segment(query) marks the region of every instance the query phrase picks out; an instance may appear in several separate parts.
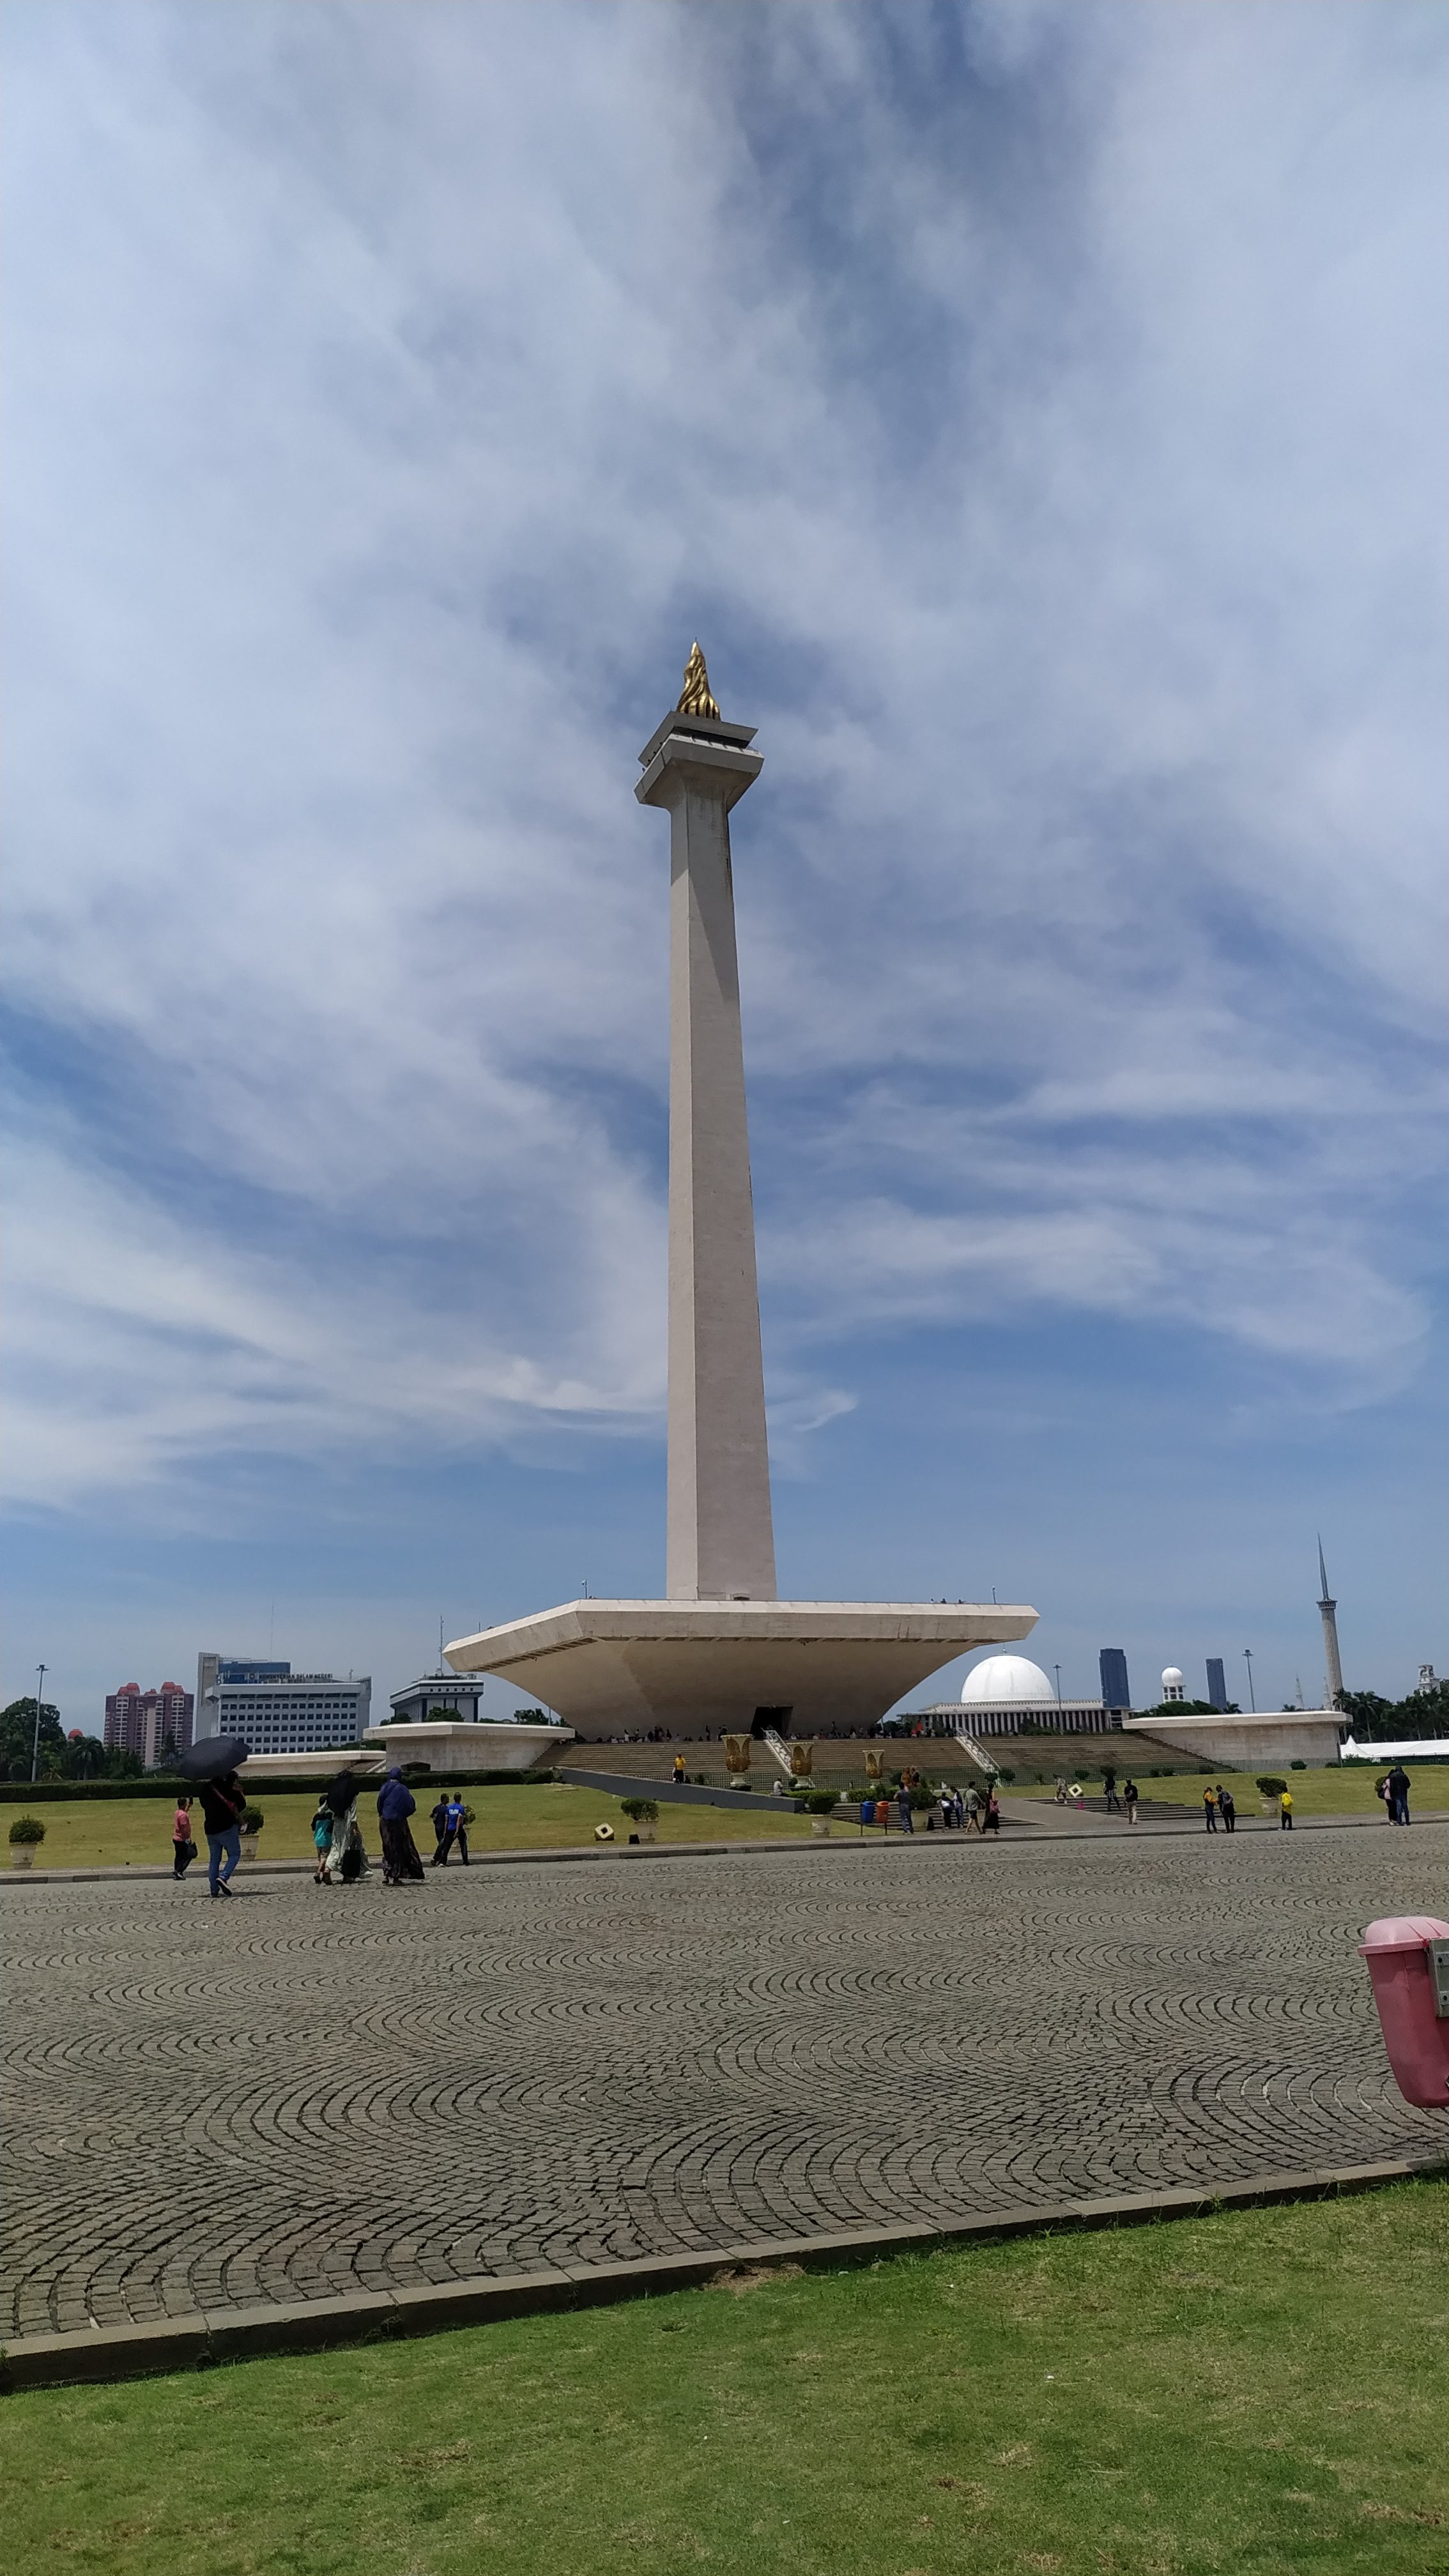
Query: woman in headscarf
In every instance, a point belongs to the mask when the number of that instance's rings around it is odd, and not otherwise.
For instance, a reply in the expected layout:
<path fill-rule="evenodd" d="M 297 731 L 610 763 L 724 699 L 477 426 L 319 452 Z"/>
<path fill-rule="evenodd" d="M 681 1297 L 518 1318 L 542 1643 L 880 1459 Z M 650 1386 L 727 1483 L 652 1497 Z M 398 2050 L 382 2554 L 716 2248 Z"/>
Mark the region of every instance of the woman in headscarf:
<path fill-rule="evenodd" d="M 385 1885 L 397 1885 L 406 1880 L 422 1880 L 423 1865 L 414 1843 L 408 1819 L 415 1811 L 415 1802 L 403 1779 L 401 1771 L 396 1765 L 388 1773 L 377 1800 L 382 1850 L 383 1881 Z"/>
<path fill-rule="evenodd" d="M 368 1861 L 356 1812 L 358 1783 L 349 1772 L 344 1771 L 325 1792 L 325 1801 L 333 1816 L 333 1836 L 322 1863 L 324 1876 L 328 1884 L 352 1883 L 366 1872 Z"/>

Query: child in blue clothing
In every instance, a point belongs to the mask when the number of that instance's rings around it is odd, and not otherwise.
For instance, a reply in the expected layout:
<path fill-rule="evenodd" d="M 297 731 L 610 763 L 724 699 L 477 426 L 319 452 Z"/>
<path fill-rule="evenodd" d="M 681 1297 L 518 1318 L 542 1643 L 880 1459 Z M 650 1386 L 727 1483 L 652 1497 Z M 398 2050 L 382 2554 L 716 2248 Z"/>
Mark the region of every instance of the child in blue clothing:
<path fill-rule="evenodd" d="M 312 1821 L 312 1837 L 316 1856 L 315 1883 L 324 1883 L 325 1864 L 333 1843 L 333 1817 L 324 1802 L 319 1805 Z"/>

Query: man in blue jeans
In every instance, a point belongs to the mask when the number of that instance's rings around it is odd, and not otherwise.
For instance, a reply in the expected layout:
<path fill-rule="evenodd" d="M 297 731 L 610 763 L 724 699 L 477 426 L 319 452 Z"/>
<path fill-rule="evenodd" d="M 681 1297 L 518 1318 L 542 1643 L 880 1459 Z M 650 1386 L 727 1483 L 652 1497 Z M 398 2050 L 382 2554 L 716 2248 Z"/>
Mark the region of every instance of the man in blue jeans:
<path fill-rule="evenodd" d="M 229 1896 L 228 1881 L 240 1860 L 240 1820 L 247 1800 L 234 1770 L 219 1781 L 200 1783 L 200 1796 L 208 1845 L 210 1894 L 213 1898 Z"/>

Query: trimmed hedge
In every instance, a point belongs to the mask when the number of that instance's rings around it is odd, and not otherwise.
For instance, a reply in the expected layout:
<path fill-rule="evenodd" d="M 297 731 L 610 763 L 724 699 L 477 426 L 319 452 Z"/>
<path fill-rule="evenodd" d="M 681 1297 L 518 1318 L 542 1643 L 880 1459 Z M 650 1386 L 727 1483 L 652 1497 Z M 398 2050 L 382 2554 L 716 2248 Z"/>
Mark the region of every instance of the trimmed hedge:
<path fill-rule="evenodd" d="M 27 1805 L 43 1801 L 140 1798 L 175 1800 L 182 1792 L 197 1797 L 200 1784 L 189 1780 L 148 1775 L 133 1780 L 0 1782 L 0 1804 Z M 430 1773 L 415 1765 L 402 1767 L 411 1786 L 467 1786 L 548 1785 L 560 1776 L 553 1770 Z M 318 1795 L 337 1775 L 337 1766 L 316 1774 L 281 1780 L 274 1777 L 254 1785 L 271 1794 Z M 363 1787 L 381 1788 L 383 1772 L 365 1777 Z"/>

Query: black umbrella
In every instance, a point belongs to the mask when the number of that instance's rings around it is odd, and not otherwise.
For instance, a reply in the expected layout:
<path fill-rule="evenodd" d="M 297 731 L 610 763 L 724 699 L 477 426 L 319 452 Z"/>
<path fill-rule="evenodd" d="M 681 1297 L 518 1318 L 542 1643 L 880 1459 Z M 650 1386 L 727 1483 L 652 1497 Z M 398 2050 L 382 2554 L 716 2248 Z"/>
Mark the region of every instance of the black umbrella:
<path fill-rule="evenodd" d="M 232 1736 L 203 1736 L 175 1759 L 174 1771 L 188 1780 L 206 1781 L 224 1778 L 249 1757 L 249 1746 L 245 1740 Z"/>

